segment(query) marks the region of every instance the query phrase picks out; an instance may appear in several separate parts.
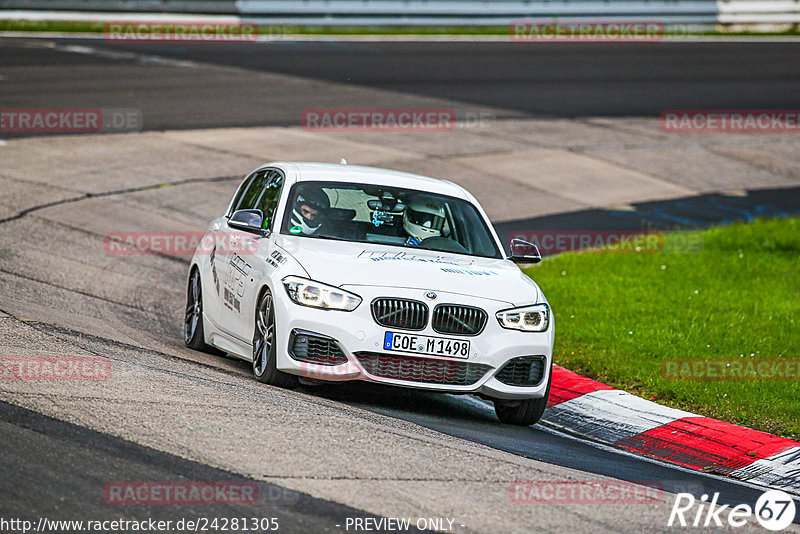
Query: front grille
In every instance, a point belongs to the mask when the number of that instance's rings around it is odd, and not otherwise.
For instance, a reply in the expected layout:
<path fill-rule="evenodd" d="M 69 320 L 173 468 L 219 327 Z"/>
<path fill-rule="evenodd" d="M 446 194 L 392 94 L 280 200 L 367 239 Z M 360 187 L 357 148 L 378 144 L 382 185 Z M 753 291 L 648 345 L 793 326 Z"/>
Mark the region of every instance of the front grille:
<path fill-rule="evenodd" d="M 444 334 L 471 335 L 475 335 L 481 332 L 486 324 L 488 317 L 486 312 L 479 308 L 467 306 L 448 304 L 442 304 L 437 306 L 434 310 L 432 318 L 432 326 L 435 331 Z"/>
<path fill-rule="evenodd" d="M 417 301 L 405 299 L 391 298 L 378 298 L 373 301 L 371 308 L 374 320 L 379 324 L 386 327 L 414 330 L 421 330 L 426 327 L 428 320 L 428 308 L 424 303 Z"/>
<path fill-rule="evenodd" d="M 319 336 L 308 334 L 301 332 L 293 332 L 290 344 L 290 355 L 294 360 L 323 365 L 338 365 L 347 362 L 347 358 L 335 340 Z"/>
<path fill-rule="evenodd" d="M 495 376 L 500 382 L 508 385 L 517 386 L 535 386 L 541 383 L 545 372 L 545 356 L 523 356 L 514 358 L 506 363 Z"/>
<path fill-rule="evenodd" d="M 360 363 L 369 374 L 379 377 L 409 381 L 453 385 L 470 385 L 479 381 L 491 367 L 487 365 L 460 361 L 455 361 L 367 352 L 361 352 L 355 354 Z"/>

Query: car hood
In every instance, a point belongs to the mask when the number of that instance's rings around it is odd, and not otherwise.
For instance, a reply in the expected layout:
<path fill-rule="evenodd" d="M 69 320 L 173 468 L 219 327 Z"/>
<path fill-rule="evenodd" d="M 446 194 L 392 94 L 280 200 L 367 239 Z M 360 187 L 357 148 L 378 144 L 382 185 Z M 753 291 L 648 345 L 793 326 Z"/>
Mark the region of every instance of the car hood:
<path fill-rule="evenodd" d="M 298 261 L 312 279 L 336 286 L 377 286 L 439 291 L 501 301 L 514 306 L 540 302 L 544 300 L 537 285 L 510 261 L 436 252 L 422 249 L 418 251 L 411 249 L 369 244 L 286 237 L 278 241 L 279 246 Z"/>

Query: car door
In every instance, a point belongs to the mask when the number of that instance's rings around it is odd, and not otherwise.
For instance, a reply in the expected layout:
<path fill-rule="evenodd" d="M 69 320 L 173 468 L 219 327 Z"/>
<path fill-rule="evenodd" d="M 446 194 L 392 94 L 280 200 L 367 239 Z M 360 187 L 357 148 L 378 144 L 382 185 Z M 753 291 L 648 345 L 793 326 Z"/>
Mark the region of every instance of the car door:
<path fill-rule="evenodd" d="M 231 228 L 226 224 L 222 232 L 226 244 L 224 248 L 224 257 L 219 257 L 222 277 L 221 290 L 222 301 L 220 323 L 221 328 L 241 341 L 251 343 L 254 325 L 253 321 L 258 289 L 266 274 L 267 266 L 266 259 L 269 255 L 275 239 L 272 235 L 265 237 Z M 237 210 L 246 209 L 261 209 L 264 219 L 264 229 L 272 229 L 273 219 L 284 180 L 283 174 L 278 169 L 264 169 L 256 173 L 253 179 L 241 196 L 232 206 L 227 219 Z"/>
<path fill-rule="evenodd" d="M 226 213 L 213 221 L 210 230 L 213 241 L 213 247 L 207 251 L 209 258 L 210 278 L 204 284 L 204 312 L 206 316 L 215 326 L 219 327 L 222 315 L 224 293 L 222 285 L 223 277 L 227 273 L 228 257 L 228 240 L 231 236 L 227 225 L 235 206 L 239 204 L 243 196 L 248 190 L 258 175 L 257 171 L 245 177 L 234 196 Z"/>

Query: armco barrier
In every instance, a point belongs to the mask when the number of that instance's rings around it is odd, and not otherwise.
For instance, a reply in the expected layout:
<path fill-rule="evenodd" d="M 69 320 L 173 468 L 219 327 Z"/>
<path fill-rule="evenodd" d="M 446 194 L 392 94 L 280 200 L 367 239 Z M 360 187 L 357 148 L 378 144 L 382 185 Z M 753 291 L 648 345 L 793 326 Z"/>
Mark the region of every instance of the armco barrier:
<path fill-rule="evenodd" d="M 720 0 L 718 4 L 718 23 L 725 25 L 780 24 L 800 24 L 800 0 Z"/>
<path fill-rule="evenodd" d="M 240 15 L 255 17 L 266 17 L 284 24 L 298 23 L 304 17 L 322 17 L 322 23 L 453 25 L 507 25 L 513 20 L 538 18 L 543 19 L 612 18 L 617 21 L 628 20 L 657 19 L 664 23 L 687 24 L 712 24 L 716 23 L 717 0 L 556 0 L 552 1 L 496 0 L 238 0 L 237 5 Z"/>
<path fill-rule="evenodd" d="M 323 14 L 333 16 L 385 16 L 389 15 L 413 17 L 447 16 L 456 17 L 558 17 L 629 16 L 633 17 L 670 15 L 675 16 L 715 15 L 717 11 L 717 0 L 563 0 L 539 1 L 481 0 L 237 0 L 237 6 L 241 14 L 278 15 Z"/>
<path fill-rule="evenodd" d="M 101 12 L 198 13 L 234 15 L 271 23 L 320 25 L 353 24 L 480 25 L 505 25 L 513 20 L 526 18 L 563 19 L 610 18 L 616 20 L 656 20 L 665 24 L 688 24 L 734 26 L 739 25 L 771 25 L 778 29 L 787 29 L 800 25 L 800 0 L 0 0 L 0 10 L 33 10 Z"/>

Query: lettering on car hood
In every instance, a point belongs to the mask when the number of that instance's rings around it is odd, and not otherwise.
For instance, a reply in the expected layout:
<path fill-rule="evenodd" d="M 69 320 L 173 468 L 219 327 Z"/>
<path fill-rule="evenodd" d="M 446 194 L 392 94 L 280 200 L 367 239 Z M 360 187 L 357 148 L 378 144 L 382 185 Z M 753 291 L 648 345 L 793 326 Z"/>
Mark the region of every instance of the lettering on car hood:
<path fill-rule="evenodd" d="M 515 265 L 504 259 L 471 257 L 444 253 L 421 251 L 399 251 L 394 247 L 381 246 L 367 247 L 340 242 L 298 238 L 297 242 L 283 246 L 303 267 L 313 279 L 336 286 L 372 286 L 406 288 L 439 291 L 501 301 L 514 304 L 528 304 L 538 302 L 541 294 L 537 285 Z"/>

